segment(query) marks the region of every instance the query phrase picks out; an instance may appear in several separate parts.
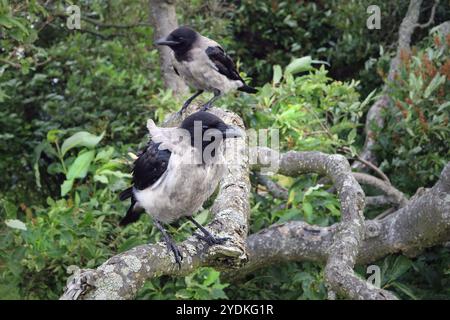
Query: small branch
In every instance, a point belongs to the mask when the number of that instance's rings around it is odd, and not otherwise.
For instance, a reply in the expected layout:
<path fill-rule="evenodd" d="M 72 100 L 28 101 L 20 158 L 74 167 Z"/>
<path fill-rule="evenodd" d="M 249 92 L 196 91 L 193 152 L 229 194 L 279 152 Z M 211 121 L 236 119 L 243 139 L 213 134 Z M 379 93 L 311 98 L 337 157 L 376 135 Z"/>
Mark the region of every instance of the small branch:
<path fill-rule="evenodd" d="M 0 58 L 0 62 L 2 62 L 8 64 L 13 67 L 19 69 L 21 68 L 21 65 L 17 63 L 15 63 L 11 61 L 6 59 Z"/>
<path fill-rule="evenodd" d="M 360 162 L 364 164 L 368 167 L 372 169 L 375 173 L 381 177 L 386 183 L 391 184 L 391 183 L 389 179 L 379 168 L 369 161 L 365 160 L 358 155 L 353 159 Z"/>
<path fill-rule="evenodd" d="M 425 28 L 429 27 L 434 21 L 436 9 L 440 1 L 441 0 L 435 0 L 435 1 L 431 9 L 431 13 L 428 22 L 427 22 L 423 24 L 417 24 L 417 27 L 422 28 L 422 29 Z"/>
<path fill-rule="evenodd" d="M 255 171 L 255 175 L 259 183 L 265 186 L 266 187 L 268 191 L 273 197 L 285 200 L 289 199 L 288 198 L 289 194 L 288 190 L 278 184 L 265 175 L 263 175 Z"/>
<path fill-rule="evenodd" d="M 393 200 L 388 197 L 383 195 L 379 196 L 370 196 L 366 197 L 366 206 L 369 207 L 379 207 L 393 204 L 392 201 Z M 394 204 L 398 204 L 396 203 L 395 203 Z"/>
<path fill-rule="evenodd" d="M 376 220 L 380 220 L 384 218 L 397 210 L 393 209 L 395 208 L 390 208 L 386 210 L 379 215 L 375 217 Z"/>
<path fill-rule="evenodd" d="M 382 180 L 367 174 L 361 173 L 353 172 L 353 175 L 359 183 L 372 186 L 381 191 L 390 198 L 390 202 L 396 204 L 400 207 L 403 207 L 408 201 L 404 194 L 400 191 L 391 185 Z"/>
<path fill-rule="evenodd" d="M 139 27 L 152 27 L 152 24 L 143 22 L 139 22 L 134 24 L 129 25 L 113 24 L 109 24 L 101 22 L 101 21 L 85 17 L 81 17 L 81 21 L 82 20 L 89 23 L 94 25 L 100 28 L 108 28 L 125 29 L 129 29 Z"/>

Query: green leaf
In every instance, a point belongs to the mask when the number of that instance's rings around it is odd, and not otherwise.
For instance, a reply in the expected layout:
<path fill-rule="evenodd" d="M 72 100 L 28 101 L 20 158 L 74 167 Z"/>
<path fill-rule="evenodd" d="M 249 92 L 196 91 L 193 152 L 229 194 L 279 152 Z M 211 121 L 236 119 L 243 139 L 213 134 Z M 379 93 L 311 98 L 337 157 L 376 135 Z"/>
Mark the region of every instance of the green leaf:
<path fill-rule="evenodd" d="M 285 75 L 286 73 L 295 74 L 301 72 L 307 71 L 312 69 L 312 59 L 309 55 L 304 57 L 295 59 L 285 68 Z"/>
<path fill-rule="evenodd" d="M 200 214 L 196 215 L 196 217 L 194 218 L 199 224 L 203 224 L 207 221 L 208 215 L 208 210 L 203 210 Z"/>
<path fill-rule="evenodd" d="M 104 184 L 108 184 L 108 178 L 106 176 L 102 175 L 94 175 L 94 181 L 96 181 L 100 182 Z"/>
<path fill-rule="evenodd" d="M 29 33 L 29 32 L 25 26 L 20 22 L 19 23 L 18 19 L 12 18 L 10 21 L 13 25 L 17 27 L 26 35 L 30 34 Z"/>
<path fill-rule="evenodd" d="M 93 150 L 80 154 L 71 165 L 68 170 L 67 176 L 67 180 L 71 180 L 77 178 L 84 178 L 86 175 L 88 171 L 90 165 L 95 155 L 95 150 Z"/>
<path fill-rule="evenodd" d="M 9 29 L 9 27 L 10 29 L 13 25 L 11 21 L 11 18 L 7 16 L 3 16 L 5 15 L 1 16 L 0 17 L 0 25 L 4 26 L 4 27 Z"/>
<path fill-rule="evenodd" d="M 73 186 L 74 180 L 72 179 L 70 180 L 65 180 L 61 186 L 61 195 L 62 197 L 66 195 L 69 191 L 70 192 Z"/>
<path fill-rule="evenodd" d="M 395 282 L 391 284 L 398 289 L 406 295 L 411 298 L 415 300 L 418 300 L 418 298 L 412 291 L 412 289 L 404 284 L 397 282 Z"/>
<path fill-rule="evenodd" d="M 387 274 L 388 283 L 396 280 L 409 270 L 412 266 L 412 264 L 411 260 L 406 257 L 402 255 L 396 258 L 394 263 Z"/>
<path fill-rule="evenodd" d="M 356 132 L 357 133 L 355 128 L 351 130 L 347 138 L 347 143 L 351 145 L 355 140 L 356 136 Z"/>
<path fill-rule="evenodd" d="M 204 282 L 203 281 L 203 285 L 208 286 L 209 286 L 216 282 L 217 279 L 218 281 L 220 274 L 221 273 L 212 269 L 210 269 Z"/>
<path fill-rule="evenodd" d="M 100 151 L 98 153 L 95 158 L 95 162 L 102 160 L 109 160 L 112 156 L 114 152 L 114 148 L 113 147 L 109 147 L 105 149 L 103 149 Z"/>
<path fill-rule="evenodd" d="M 305 218 L 307 221 L 311 221 L 313 214 L 313 208 L 311 204 L 311 203 L 303 201 L 303 207 Z"/>
<path fill-rule="evenodd" d="M 438 110 L 437 111 L 437 112 L 441 112 L 442 111 L 450 106 L 450 101 L 448 101 L 439 106 Z"/>
<path fill-rule="evenodd" d="M 50 143 L 54 143 L 58 140 L 58 136 L 62 131 L 58 129 L 53 129 L 49 131 L 48 130 L 47 137 L 47 141 Z"/>
<path fill-rule="evenodd" d="M 100 136 L 97 136 L 88 132 L 82 131 L 76 133 L 64 141 L 64 142 L 61 148 L 62 155 L 64 156 L 66 152 L 75 147 L 80 146 L 91 148 L 95 147 L 102 139 L 105 133 L 104 131 Z"/>
<path fill-rule="evenodd" d="M 280 66 L 278 65 L 274 65 L 273 68 L 273 84 L 278 84 L 280 81 L 282 77 L 282 70 Z"/>
<path fill-rule="evenodd" d="M 26 231 L 27 229 L 26 225 L 22 221 L 15 219 L 7 219 L 9 220 L 5 220 L 5 224 L 9 227 L 15 229 L 23 230 Z"/>
<path fill-rule="evenodd" d="M 425 90 L 424 93 L 424 98 L 428 98 L 437 88 L 445 82 L 446 77 L 442 75 L 439 73 L 437 73 L 428 86 Z"/>

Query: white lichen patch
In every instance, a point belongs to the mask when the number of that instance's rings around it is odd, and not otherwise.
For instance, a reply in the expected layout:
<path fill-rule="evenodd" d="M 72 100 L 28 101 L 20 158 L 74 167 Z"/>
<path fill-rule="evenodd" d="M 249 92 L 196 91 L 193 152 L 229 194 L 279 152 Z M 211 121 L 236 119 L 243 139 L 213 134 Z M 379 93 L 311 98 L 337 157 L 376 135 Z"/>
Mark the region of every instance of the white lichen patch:
<path fill-rule="evenodd" d="M 98 268 L 106 273 L 110 273 L 114 271 L 114 266 L 112 265 L 103 265 L 105 266 L 100 266 L 102 267 Z"/>
<path fill-rule="evenodd" d="M 127 256 L 123 256 L 123 260 L 131 271 L 136 272 L 138 272 L 141 268 L 142 265 L 140 260 L 136 257 L 131 255 L 125 255 Z"/>
<path fill-rule="evenodd" d="M 118 294 L 123 285 L 123 281 L 121 276 L 114 272 L 107 274 L 102 278 L 97 281 L 95 294 L 93 298 L 97 300 L 117 300 L 124 299 Z"/>

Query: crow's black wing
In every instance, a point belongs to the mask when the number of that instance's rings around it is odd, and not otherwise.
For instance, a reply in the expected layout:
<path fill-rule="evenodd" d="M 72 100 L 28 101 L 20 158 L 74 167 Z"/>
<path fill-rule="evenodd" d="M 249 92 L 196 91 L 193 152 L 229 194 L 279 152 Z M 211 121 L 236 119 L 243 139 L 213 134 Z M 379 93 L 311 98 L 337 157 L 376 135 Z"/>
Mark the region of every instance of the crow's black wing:
<path fill-rule="evenodd" d="M 158 148 L 160 144 L 150 141 L 145 149 L 140 152 L 137 159 L 135 160 L 133 170 L 133 184 L 136 189 L 141 190 L 151 186 L 154 183 L 163 175 L 167 168 L 171 153 L 169 150 L 159 150 Z M 122 201 L 133 197 L 133 187 L 129 187 L 120 193 L 119 198 Z"/>
<path fill-rule="evenodd" d="M 135 189 L 142 190 L 147 188 L 154 184 L 164 173 L 167 170 L 168 164 L 171 154 L 170 150 L 158 150 L 160 143 L 155 143 L 152 141 L 150 141 L 145 151 L 140 154 L 134 163 L 133 174 L 133 182 Z"/>
<path fill-rule="evenodd" d="M 133 172 L 133 184 L 136 189 L 142 190 L 154 184 L 164 173 L 167 169 L 169 160 L 171 155 L 171 152 L 167 150 L 159 150 L 158 148 L 160 144 L 150 141 L 146 148 L 139 153 L 137 158 L 134 163 Z M 120 225 L 124 226 L 130 223 L 137 221 L 144 211 L 144 209 L 136 205 L 136 200 L 133 193 L 133 187 L 130 187 L 120 193 L 119 198 L 122 201 L 131 198 L 131 204 L 124 218 L 120 221 Z"/>
<path fill-rule="evenodd" d="M 231 80 L 239 80 L 243 81 L 236 69 L 235 65 L 231 58 L 227 55 L 221 47 L 216 46 L 214 47 L 208 47 L 205 52 L 209 58 L 215 65 L 220 73 L 224 75 Z"/>

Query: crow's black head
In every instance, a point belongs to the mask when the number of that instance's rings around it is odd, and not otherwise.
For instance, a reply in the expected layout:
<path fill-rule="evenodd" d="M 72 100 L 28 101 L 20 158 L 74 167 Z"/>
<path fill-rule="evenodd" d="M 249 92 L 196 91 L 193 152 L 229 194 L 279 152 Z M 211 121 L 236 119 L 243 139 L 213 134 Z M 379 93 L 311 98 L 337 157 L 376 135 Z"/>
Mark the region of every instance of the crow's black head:
<path fill-rule="evenodd" d="M 155 44 L 160 45 L 166 45 L 170 47 L 177 55 L 181 55 L 185 54 L 189 50 L 190 50 L 195 41 L 197 40 L 198 34 L 196 31 L 187 26 L 183 26 L 178 28 L 173 31 L 166 37 L 164 37 L 156 41 Z"/>
<path fill-rule="evenodd" d="M 181 128 L 187 130 L 191 137 L 191 145 L 195 147 L 200 146 L 204 148 L 216 139 L 236 138 L 242 136 L 242 134 L 238 128 L 225 124 L 220 118 L 208 112 L 203 111 L 199 111 L 187 117 L 181 124 Z"/>

